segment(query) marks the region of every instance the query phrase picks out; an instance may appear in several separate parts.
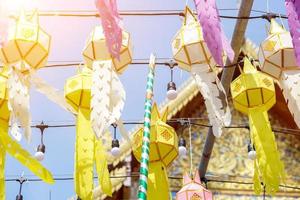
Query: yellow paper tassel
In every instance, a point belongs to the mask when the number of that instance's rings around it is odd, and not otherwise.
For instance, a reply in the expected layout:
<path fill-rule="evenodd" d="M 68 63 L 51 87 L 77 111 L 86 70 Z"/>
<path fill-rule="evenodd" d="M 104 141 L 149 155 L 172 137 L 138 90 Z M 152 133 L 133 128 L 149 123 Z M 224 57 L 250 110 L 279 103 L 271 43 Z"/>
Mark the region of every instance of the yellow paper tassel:
<path fill-rule="evenodd" d="M 280 160 L 280 156 L 277 147 L 274 134 L 272 131 L 267 112 L 262 108 L 256 108 L 249 111 L 249 121 L 250 129 L 253 140 L 257 154 L 258 167 L 255 168 L 255 172 L 256 176 L 260 173 L 262 180 L 258 179 L 255 176 L 254 182 L 255 180 L 254 186 L 257 193 L 261 190 L 257 187 L 262 187 L 260 183 L 263 182 L 265 186 L 266 192 L 269 194 L 274 194 L 279 188 L 280 180 L 284 180 L 284 165 Z"/>
<path fill-rule="evenodd" d="M 257 70 L 246 57 L 244 60 L 244 69 L 241 75 L 231 83 L 231 92 L 232 94 L 234 107 L 238 110 L 248 115 L 249 119 L 250 132 L 257 154 L 257 158 L 254 165 L 255 171 L 253 181 L 254 179 L 254 189 L 256 193 L 260 193 L 262 188 L 261 181 L 268 194 L 274 194 L 279 188 L 280 181 L 284 179 L 284 169 L 282 161 L 280 160 L 280 156 L 276 146 L 275 137 L 272 131 L 267 112 L 276 102 L 275 87 L 272 79 Z"/>
<path fill-rule="evenodd" d="M 0 200 L 4 200 L 6 199 L 5 196 L 5 165 L 6 153 L 3 145 L 0 143 L 0 175 Z M 6 123 L 1 122 L 1 118 L 0 121 L 0 134 L 7 132 L 8 132 L 8 126 L 5 126 Z"/>
<path fill-rule="evenodd" d="M 97 139 L 92 129 L 90 118 L 90 103 L 91 97 L 90 93 L 91 87 L 91 76 L 90 71 L 85 68 L 84 71 L 73 77 L 68 80 L 65 89 L 65 96 L 68 102 L 74 109 L 78 111 L 77 119 L 75 153 L 75 170 L 74 174 L 75 178 L 74 182 L 76 194 L 83 200 L 89 200 L 93 199 L 94 179 L 94 165 L 95 163 L 98 176 L 98 181 L 103 193 L 107 194 L 108 196 L 112 196 L 112 186 L 108 169 L 107 164 L 106 151 L 105 151 L 101 141 Z"/>
<path fill-rule="evenodd" d="M 147 193 L 148 200 L 159 200 L 157 199 L 165 200 L 169 199 L 169 185 L 167 173 L 166 169 L 167 169 L 162 162 L 153 162 L 149 164 L 148 186 L 148 195 Z"/>
<path fill-rule="evenodd" d="M 79 197 L 83 200 L 88 200 L 93 199 L 93 194 L 92 192 L 94 187 L 93 180 L 94 172 L 93 174 L 94 164 L 94 159 L 96 162 L 96 168 L 98 176 L 98 180 L 100 185 L 103 192 L 104 193 L 110 196 L 112 195 L 112 186 L 110 181 L 109 172 L 107 168 L 107 164 L 106 153 L 103 148 L 101 141 L 96 139 L 96 138 L 91 127 L 90 117 L 90 110 L 88 109 L 80 108 L 78 111 L 77 121 L 76 142 L 75 168 L 75 190 Z"/>

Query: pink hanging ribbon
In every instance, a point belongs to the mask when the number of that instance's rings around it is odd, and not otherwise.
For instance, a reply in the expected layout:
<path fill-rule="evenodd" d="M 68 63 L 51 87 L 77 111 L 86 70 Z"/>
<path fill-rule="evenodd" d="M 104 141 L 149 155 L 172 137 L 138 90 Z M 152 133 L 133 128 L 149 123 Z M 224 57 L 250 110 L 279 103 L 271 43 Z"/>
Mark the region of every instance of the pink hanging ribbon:
<path fill-rule="evenodd" d="M 221 27 L 221 23 L 218 10 L 216 6 L 216 4 L 215 0 L 194 0 L 196 6 L 198 17 L 198 19 L 202 27 L 203 35 L 203 36 L 208 48 L 217 64 L 221 66 L 224 66 L 222 55 L 223 51 L 225 51 L 228 57 L 232 62 L 234 58 L 234 52 L 232 48 Z"/>
<path fill-rule="evenodd" d="M 106 43 L 110 53 L 114 57 L 119 59 L 121 46 L 122 44 L 122 30 L 120 26 L 120 21 L 121 19 L 118 12 L 116 0 L 95 0 L 95 3 L 100 15 L 105 37 L 106 37 Z"/>
<path fill-rule="evenodd" d="M 290 33 L 291 35 L 294 48 L 294 51 L 296 59 L 297 64 L 300 68 L 300 24 L 299 20 L 300 14 L 300 1 L 298 0 L 285 0 L 285 4 L 287 12 L 289 28 L 290 29 Z"/>

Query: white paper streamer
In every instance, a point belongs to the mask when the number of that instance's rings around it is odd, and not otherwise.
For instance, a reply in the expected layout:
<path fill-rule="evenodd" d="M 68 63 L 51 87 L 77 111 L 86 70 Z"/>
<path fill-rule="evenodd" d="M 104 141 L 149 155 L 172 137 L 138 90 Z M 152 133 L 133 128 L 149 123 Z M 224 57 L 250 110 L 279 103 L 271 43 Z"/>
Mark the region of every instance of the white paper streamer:
<path fill-rule="evenodd" d="M 30 85 L 29 81 L 30 77 L 31 76 L 22 74 L 21 72 L 13 68 L 9 71 L 8 82 L 7 81 L 8 86 L 9 94 L 8 106 L 12 114 L 24 129 L 24 135 L 28 142 L 31 140 L 31 126 L 30 128 L 31 123 L 30 102 L 29 89 L 30 91 Z"/>
<path fill-rule="evenodd" d="M 69 111 L 74 114 L 77 115 L 77 111 L 74 110 L 66 101 L 63 94 L 60 91 L 46 83 L 44 80 L 39 77 L 33 72 L 31 72 L 31 81 L 34 85 L 37 91 L 46 96 L 47 98 L 61 107 L 66 110 Z"/>
<path fill-rule="evenodd" d="M 94 61 L 93 66 L 92 84 L 91 93 L 92 97 L 91 102 L 91 121 L 93 130 L 97 137 L 102 139 L 103 144 L 107 143 L 102 136 L 112 123 L 116 123 L 120 119 L 121 115 L 125 102 L 125 98 L 126 94 L 122 84 L 117 74 L 113 69 L 113 64 L 111 60 L 105 61 Z"/>
<path fill-rule="evenodd" d="M 225 91 L 223 87 L 215 73 L 209 70 L 209 68 L 203 70 L 204 67 L 200 70 L 195 67 L 192 70 L 192 74 L 204 99 L 208 115 L 209 121 L 213 128 L 213 133 L 216 137 L 220 137 L 222 133 L 223 126 L 229 126 L 231 122 L 231 115 L 226 96 Z"/>
<path fill-rule="evenodd" d="M 284 97 L 287 103 L 289 109 L 294 118 L 294 120 L 298 127 L 300 127 L 300 70 L 291 70 L 287 71 L 283 71 L 282 74 L 280 81 L 280 87 L 282 87 Z"/>

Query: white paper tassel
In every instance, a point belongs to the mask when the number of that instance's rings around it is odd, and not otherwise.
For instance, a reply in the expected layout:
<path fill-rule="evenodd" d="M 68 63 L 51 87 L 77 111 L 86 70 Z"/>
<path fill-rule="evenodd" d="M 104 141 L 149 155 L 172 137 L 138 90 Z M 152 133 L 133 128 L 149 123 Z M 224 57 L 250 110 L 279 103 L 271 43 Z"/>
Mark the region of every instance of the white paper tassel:
<path fill-rule="evenodd" d="M 44 95 L 50 100 L 64 109 L 71 112 L 76 115 L 77 115 L 77 113 L 66 101 L 64 97 L 63 93 L 61 93 L 56 89 L 48 84 L 42 79 L 39 77 L 33 72 L 31 72 L 31 81 L 35 87 L 37 91 Z"/>
<path fill-rule="evenodd" d="M 230 108 L 229 108 L 224 89 L 217 77 L 216 74 L 208 69 L 203 71 L 203 68 L 200 72 L 197 68 L 192 71 L 193 76 L 204 99 L 210 123 L 213 127 L 213 133 L 216 137 L 220 137 L 222 133 L 223 126 L 229 126 L 231 122 L 231 117 Z"/>
<path fill-rule="evenodd" d="M 19 127 L 16 121 L 11 123 L 12 124 L 11 128 L 10 133 L 15 140 L 19 142 L 21 141 L 22 137 L 22 135 L 21 135 Z M 13 119 L 12 121 L 14 121 Z"/>
<path fill-rule="evenodd" d="M 30 104 L 30 100 L 29 91 L 30 87 L 29 80 L 29 75 L 23 75 L 22 73 L 15 69 L 11 69 L 9 73 L 8 83 L 9 95 L 9 101 L 8 99 L 9 108 L 13 116 L 15 116 L 18 121 L 23 128 L 24 128 L 24 133 L 25 137 L 29 142 L 31 139 L 31 129 L 30 125 L 31 123 Z"/>
<path fill-rule="evenodd" d="M 282 87 L 284 97 L 287 103 L 289 109 L 294 118 L 294 120 L 298 127 L 300 127 L 300 70 L 295 70 L 291 71 L 283 71 L 282 74 L 280 82 L 280 86 Z"/>
<path fill-rule="evenodd" d="M 113 64 L 111 60 L 105 61 L 94 61 L 93 66 L 92 84 L 91 93 L 92 97 L 91 102 L 91 121 L 93 130 L 97 137 L 104 140 L 103 135 L 108 128 L 111 124 L 116 122 L 120 119 L 121 115 L 125 102 L 125 91 L 121 82 L 117 74 L 113 69 Z M 102 141 L 104 145 L 106 141 Z"/>

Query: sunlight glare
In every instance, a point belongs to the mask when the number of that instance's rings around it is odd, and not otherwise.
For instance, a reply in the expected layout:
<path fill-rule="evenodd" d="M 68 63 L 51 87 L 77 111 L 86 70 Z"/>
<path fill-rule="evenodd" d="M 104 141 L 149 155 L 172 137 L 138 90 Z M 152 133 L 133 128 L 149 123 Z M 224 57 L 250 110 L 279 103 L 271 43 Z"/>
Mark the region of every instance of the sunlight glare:
<path fill-rule="evenodd" d="M 0 1 L 4 1 L 4 3 L 6 6 L 8 11 L 17 12 L 18 12 L 23 9 L 26 10 L 32 10 L 36 8 L 37 8 L 37 0 L 0 0 Z"/>

